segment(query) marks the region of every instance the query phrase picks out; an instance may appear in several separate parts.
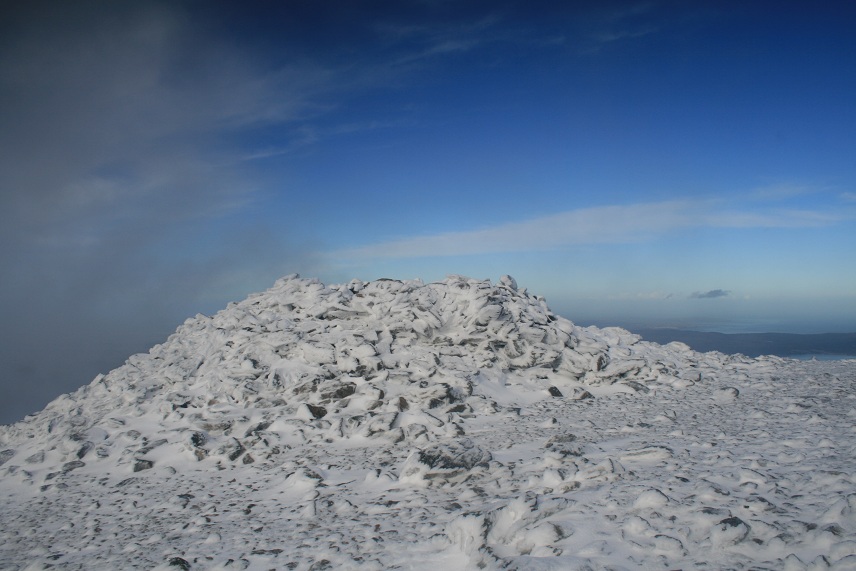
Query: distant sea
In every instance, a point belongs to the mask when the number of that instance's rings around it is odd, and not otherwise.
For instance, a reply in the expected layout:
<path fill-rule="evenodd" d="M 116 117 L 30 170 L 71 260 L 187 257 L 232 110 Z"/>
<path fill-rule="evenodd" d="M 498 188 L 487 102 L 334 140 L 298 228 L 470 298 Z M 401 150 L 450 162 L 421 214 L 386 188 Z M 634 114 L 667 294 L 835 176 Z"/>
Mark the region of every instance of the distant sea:
<path fill-rule="evenodd" d="M 856 359 L 856 333 L 791 334 L 787 333 L 734 333 L 730 334 L 662 328 L 663 329 L 631 329 L 646 340 L 662 344 L 679 341 L 700 352 L 717 351 L 729 354 L 742 354 L 752 357 L 770 355 L 807 360 L 814 358 L 820 360 Z"/>

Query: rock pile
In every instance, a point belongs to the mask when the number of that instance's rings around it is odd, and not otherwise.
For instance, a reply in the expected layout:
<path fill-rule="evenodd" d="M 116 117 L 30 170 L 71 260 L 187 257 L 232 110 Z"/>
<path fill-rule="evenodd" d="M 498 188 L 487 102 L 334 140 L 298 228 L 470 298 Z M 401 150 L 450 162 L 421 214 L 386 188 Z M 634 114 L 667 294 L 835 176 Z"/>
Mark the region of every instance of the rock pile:
<path fill-rule="evenodd" d="M 211 317 L 200 315 L 186 321 L 168 340 L 72 394 L 55 399 L 45 410 L 15 425 L 0 428 L 0 461 L 20 467 L 20 477 L 47 485 L 58 476 L 91 463 L 138 472 L 177 458 L 245 464 L 272 461 L 283 448 L 311 441 L 376 438 L 426 445 L 437 437 L 465 435 L 463 420 L 476 415 L 493 414 L 511 403 L 546 398 L 590 399 L 590 387 L 616 383 L 630 391 L 646 392 L 659 383 L 686 385 L 700 378 L 699 362 L 685 346 L 656 347 L 621 329 L 582 328 L 552 313 L 541 296 L 532 296 L 506 275 L 497 284 L 455 276 L 430 285 L 417 281 L 380 280 L 329 286 L 293 275 L 277 281 L 271 289 L 233 304 Z"/>

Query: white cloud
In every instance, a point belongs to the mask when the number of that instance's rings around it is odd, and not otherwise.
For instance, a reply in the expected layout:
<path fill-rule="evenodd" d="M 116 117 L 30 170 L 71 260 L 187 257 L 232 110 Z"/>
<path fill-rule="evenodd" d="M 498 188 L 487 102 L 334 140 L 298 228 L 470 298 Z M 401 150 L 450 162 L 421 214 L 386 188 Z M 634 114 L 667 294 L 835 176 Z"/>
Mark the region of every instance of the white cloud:
<path fill-rule="evenodd" d="M 569 245 L 593 243 L 618 243 L 638 240 L 653 233 L 659 233 L 664 228 L 672 228 L 686 224 L 686 204 L 679 202 L 660 203 L 625 206 L 611 206 L 580 209 L 525 221 L 508 223 L 476 230 L 443 233 L 434 235 L 406 238 L 368 246 L 334 252 L 334 256 L 344 258 L 445 256 L 549 249 Z"/>
<path fill-rule="evenodd" d="M 659 30 L 654 27 L 648 27 L 636 30 L 617 30 L 605 31 L 595 35 L 594 38 L 599 44 L 606 44 L 619 41 L 638 38 L 658 32 Z"/>
<path fill-rule="evenodd" d="M 761 187 L 754 189 L 749 195 L 760 200 L 782 200 L 813 193 L 818 192 L 822 189 L 812 187 L 805 185 L 787 183 L 779 184 Z"/>
<path fill-rule="evenodd" d="M 734 228 L 786 228 L 817 227 L 830 225 L 842 220 L 843 216 L 835 213 L 804 209 L 780 209 L 763 213 L 753 212 L 747 212 L 736 210 L 727 210 L 706 214 L 698 221 L 701 225 L 713 227 Z"/>
<path fill-rule="evenodd" d="M 385 242 L 331 252 L 331 257 L 342 260 L 374 258 L 400 258 L 472 255 L 508 252 L 541 251 L 576 245 L 630 243 L 648 240 L 676 230 L 699 227 L 738 228 L 782 228 L 813 227 L 833 224 L 843 218 L 826 212 L 802 210 L 784 210 L 761 214 L 736 210 L 716 210 L 717 203 L 710 201 L 696 201 L 686 200 L 586 208 L 567 211 L 552 215 L 478 229 L 396 239 Z"/>

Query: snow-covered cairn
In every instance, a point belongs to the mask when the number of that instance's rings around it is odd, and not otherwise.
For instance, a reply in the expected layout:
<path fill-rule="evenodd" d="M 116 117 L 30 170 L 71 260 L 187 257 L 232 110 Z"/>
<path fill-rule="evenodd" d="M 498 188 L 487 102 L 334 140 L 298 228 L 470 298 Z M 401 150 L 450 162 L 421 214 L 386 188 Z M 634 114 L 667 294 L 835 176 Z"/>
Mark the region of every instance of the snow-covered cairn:
<path fill-rule="evenodd" d="M 212 317 L 200 315 L 186 321 L 168 340 L 73 393 L 56 399 L 44 411 L 10 427 L 0 427 L 0 441 L 5 461 L 15 456 L 35 468 L 52 464 L 68 471 L 94 461 L 114 462 L 137 471 L 152 467 L 162 458 L 184 456 L 190 461 L 255 463 L 273 459 L 283 448 L 309 441 L 376 438 L 426 444 L 436 437 L 465 435 L 466 418 L 493 413 L 521 398 L 590 398 L 593 385 L 623 383 L 629 392 L 648 391 L 659 383 L 684 386 L 700 378 L 696 355 L 679 343 L 660 348 L 618 328 L 582 328 L 551 312 L 542 297 L 530 295 L 506 275 L 497 284 L 453 275 L 437 284 L 386 279 L 329 286 L 293 275 L 278 280 L 271 289 L 230 305 Z"/>

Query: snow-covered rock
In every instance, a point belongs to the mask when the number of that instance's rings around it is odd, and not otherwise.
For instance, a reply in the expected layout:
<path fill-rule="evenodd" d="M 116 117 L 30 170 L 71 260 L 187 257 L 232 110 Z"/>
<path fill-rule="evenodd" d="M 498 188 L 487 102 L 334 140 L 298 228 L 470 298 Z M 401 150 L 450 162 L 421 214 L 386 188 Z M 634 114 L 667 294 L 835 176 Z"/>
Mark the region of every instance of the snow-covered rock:
<path fill-rule="evenodd" d="M 856 555 L 853 423 L 853 362 L 816 363 L 693 352 L 684 344 L 655 345 L 619 328 L 584 328 L 551 312 L 543 298 L 529 294 L 507 275 L 496 283 L 453 276 L 438 283 L 386 280 L 329 285 L 294 275 L 214 315 L 190 318 L 166 341 L 15 425 L 0 427 L 0 569 L 20 569 L 30 565 L 72 569 L 118 567 L 214 569 L 434 568 L 523 568 L 678 567 L 779 568 L 824 560 L 847 567 Z"/>

